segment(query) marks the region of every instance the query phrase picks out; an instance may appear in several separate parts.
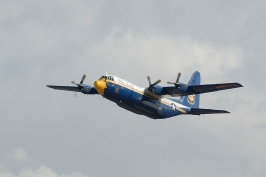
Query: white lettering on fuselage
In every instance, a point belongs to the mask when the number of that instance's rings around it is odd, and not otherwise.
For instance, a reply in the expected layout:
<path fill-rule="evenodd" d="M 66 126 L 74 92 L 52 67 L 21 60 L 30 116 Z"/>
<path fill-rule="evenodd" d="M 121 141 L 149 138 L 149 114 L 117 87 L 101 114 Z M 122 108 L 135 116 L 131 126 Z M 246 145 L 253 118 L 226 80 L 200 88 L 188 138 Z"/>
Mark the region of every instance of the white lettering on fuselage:
<path fill-rule="evenodd" d="M 118 79 L 118 83 L 124 86 L 126 86 L 132 88 L 133 88 L 133 84 L 130 83 L 124 80 L 120 79 Z"/>

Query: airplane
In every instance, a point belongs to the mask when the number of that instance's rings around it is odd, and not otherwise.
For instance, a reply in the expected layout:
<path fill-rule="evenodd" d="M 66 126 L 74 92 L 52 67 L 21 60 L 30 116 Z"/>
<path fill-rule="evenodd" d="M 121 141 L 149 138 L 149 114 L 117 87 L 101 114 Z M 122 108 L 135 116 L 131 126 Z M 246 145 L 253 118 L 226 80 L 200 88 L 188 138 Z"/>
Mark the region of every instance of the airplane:
<path fill-rule="evenodd" d="M 177 78 L 175 82 L 166 82 L 174 86 L 163 87 L 158 85 L 161 81 L 160 79 L 153 83 L 151 81 L 150 76 L 147 76 L 149 86 L 145 88 L 142 88 L 116 76 L 106 74 L 94 82 L 94 87 L 83 83 L 86 77 L 84 74 L 79 84 L 73 81 L 71 83 L 77 86 L 63 86 L 47 85 L 47 87 L 58 90 L 72 91 L 90 95 L 97 94 L 101 95 L 105 98 L 116 103 L 120 107 L 137 114 L 146 116 L 153 119 L 163 119 L 181 115 L 194 115 L 209 114 L 230 113 L 227 111 L 223 110 L 203 109 L 199 108 L 200 100 L 200 94 L 205 93 L 241 87 L 244 87 L 240 84 L 235 82 L 231 83 L 214 84 L 200 85 L 200 72 L 195 71 L 192 76 L 188 84 L 186 84 L 179 82 L 182 73 L 178 73 Z"/>

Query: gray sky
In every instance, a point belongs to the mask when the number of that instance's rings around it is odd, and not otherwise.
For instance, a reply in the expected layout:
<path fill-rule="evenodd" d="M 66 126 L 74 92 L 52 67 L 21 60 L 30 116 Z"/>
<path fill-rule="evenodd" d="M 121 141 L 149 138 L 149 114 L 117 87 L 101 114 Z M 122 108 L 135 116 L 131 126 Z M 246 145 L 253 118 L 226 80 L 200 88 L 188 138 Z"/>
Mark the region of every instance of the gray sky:
<path fill-rule="evenodd" d="M 161 176 L 174 177 L 178 176 L 217 177 L 253 176 L 264 177 L 266 173 L 266 129 L 264 92 L 266 85 L 264 81 L 266 36 L 266 16 L 264 1 L 208 1 L 175 1 L 167 0 L 163 1 L 149 0 L 142 2 L 117 0 L 109 1 L 100 0 L 96 1 L 88 0 L 30 0 L 20 1 L 0 0 L 0 90 L 1 94 L 0 105 L 0 177 L 87 177 L 104 177 L 108 176 L 123 177 L 143 176 L 148 177 Z M 99 96 L 86 96 L 79 93 L 76 98 L 72 92 L 57 91 L 47 88 L 45 84 L 69 85 L 72 80 L 79 81 L 83 74 L 88 74 L 85 83 L 92 85 L 94 81 L 107 72 L 124 78 L 131 82 L 143 87 L 149 85 L 145 76 L 150 75 L 153 81 L 160 78 L 164 83 L 175 80 L 177 72 L 182 72 L 181 81 L 187 82 L 195 69 L 202 73 L 202 84 L 240 81 L 244 88 L 201 95 L 201 108 L 224 109 L 230 111 L 230 115 L 180 116 L 164 120 L 152 120 L 146 117 L 136 115 L 118 107 L 113 103 Z"/>

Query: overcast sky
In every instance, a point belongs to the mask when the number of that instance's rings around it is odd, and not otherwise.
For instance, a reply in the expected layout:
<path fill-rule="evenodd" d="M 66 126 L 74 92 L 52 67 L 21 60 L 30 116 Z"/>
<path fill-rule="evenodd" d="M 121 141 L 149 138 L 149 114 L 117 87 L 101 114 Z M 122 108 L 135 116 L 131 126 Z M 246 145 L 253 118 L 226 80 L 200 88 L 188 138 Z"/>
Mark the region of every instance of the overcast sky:
<path fill-rule="evenodd" d="M 264 92 L 266 87 L 265 79 L 266 17 L 266 3 L 260 0 L 248 1 L 235 0 L 231 1 L 217 0 L 219 1 L 147 0 L 141 2 L 117 0 L 108 1 L 104 0 L 0 0 L 0 90 L 1 94 L 0 105 L 0 177 L 107 177 L 132 177 L 141 176 L 150 177 L 161 176 L 174 177 L 179 176 L 186 177 L 237 177 L 266 177 L 266 117 Z M 46 84 L 69 85 L 72 80 L 79 81 L 84 73 L 88 75 L 84 83 L 92 85 L 105 72 L 119 76 L 142 87 L 146 87 L 148 83 L 145 76 L 150 75 L 153 81 L 161 78 L 163 86 L 168 81 L 174 81 L 178 72 L 182 72 L 181 81 L 186 83 L 195 69 L 201 72 L 202 84 L 230 82 L 238 82 L 245 86 L 242 88 L 202 95 L 200 107 L 204 108 L 229 110 L 232 114 L 220 115 L 182 116 L 157 121 L 124 110 L 98 95 L 90 96 L 69 92 L 57 91 L 47 88 Z"/>

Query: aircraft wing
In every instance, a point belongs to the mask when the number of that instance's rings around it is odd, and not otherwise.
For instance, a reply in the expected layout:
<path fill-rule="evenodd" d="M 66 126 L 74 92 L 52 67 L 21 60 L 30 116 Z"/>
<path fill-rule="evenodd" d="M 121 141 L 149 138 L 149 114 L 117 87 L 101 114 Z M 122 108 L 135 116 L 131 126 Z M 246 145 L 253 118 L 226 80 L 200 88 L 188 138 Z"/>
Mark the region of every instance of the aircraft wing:
<path fill-rule="evenodd" d="M 220 84 L 215 84 L 197 85 L 192 85 L 187 87 L 186 91 L 181 91 L 179 90 L 175 87 L 163 87 L 163 92 L 165 95 L 168 94 L 172 96 L 183 96 L 197 94 L 212 92 L 217 91 L 223 90 L 236 88 L 240 87 L 244 87 L 241 84 L 237 83 L 224 83 Z"/>
<path fill-rule="evenodd" d="M 82 84 L 84 85 L 79 85 L 79 87 L 71 86 L 61 86 L 47 85 L 47 87 L 58 90 L 71 91 L 77 92 L 81 92 L 85 94 L 98 94 L 97 90 L 95 88 L 88 85 Z"/>
<path fill-rule="evenodd" d="M 58 90 L 72 91 L 77 92 L 81 92 L 81 91 L 78 87 L 74 86 L 59 86 L 47 85 L 47 87 Z"/>

